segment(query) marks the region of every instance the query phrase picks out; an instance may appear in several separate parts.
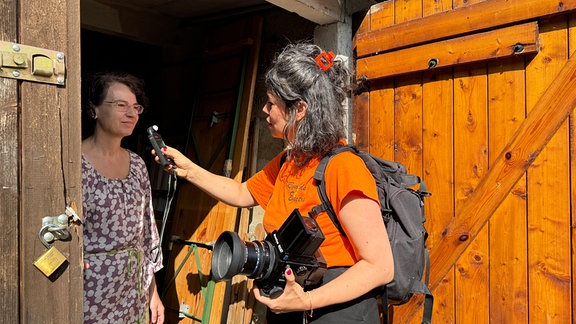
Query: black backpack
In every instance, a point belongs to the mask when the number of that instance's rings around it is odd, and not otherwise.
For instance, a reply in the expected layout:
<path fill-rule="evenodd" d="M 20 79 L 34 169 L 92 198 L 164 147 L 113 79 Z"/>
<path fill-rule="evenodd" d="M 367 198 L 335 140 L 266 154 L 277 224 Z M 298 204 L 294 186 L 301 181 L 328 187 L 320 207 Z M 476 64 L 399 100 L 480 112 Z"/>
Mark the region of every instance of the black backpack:
<path fill-rule="evenodd" d="M 387 305 L 401 305 L 409 301 L 414 294 L 425 294 L 423 323 L 431 323 L 433 298 L 428 286 L 429 272 L 430 265 L 428 252 L 425 245 L 428 234 L 424 226 L 424 197 L 430 195 L 426 190 L 426 186 L 419 176 L 407 174 L 405 166 L 401 163 L 389 161 L 375 157 L 366 152 L 359 150 L 353 145 L 335 147 L 324 156 L 316 170 L 314 176 L 317 188 L 322 204 L 314 207 L 311 213 L 312 217 L 325 210 L 341 233 L 344 233 L 326 193 L 325 185 L 324 172 L 331 158 L 340 152 L 351 151 L 361 157 L 372 174 L 375 178 L 381 207 L 382 216 L 387 229 L 394 259 L 395 275 L 393 281 L 382 287 L 381 293 L 384 313 L 383 317 L 386 322 L 388 318 Z M 411 189 L 418 184 L 418 189 Z"/>

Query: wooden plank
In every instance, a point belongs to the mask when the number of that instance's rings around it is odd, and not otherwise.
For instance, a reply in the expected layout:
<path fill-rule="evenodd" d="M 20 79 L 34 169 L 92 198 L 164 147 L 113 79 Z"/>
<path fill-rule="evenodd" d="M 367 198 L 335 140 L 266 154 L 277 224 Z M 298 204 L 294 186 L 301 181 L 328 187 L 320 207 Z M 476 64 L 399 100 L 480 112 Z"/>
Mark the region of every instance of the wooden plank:
<path fill-rule="evenodd" d="M 422 77 L 420 73 L 416 73 L 395 78 L 394 109 L 394 160 L 405 164 L 408 171 L 418 174 L 422 174 L 422 107 Z M 398 2 L 394 1 L 394 15 L 395 23 L 417 19 L 421 17 L 422 13 L 422 1 L 408 1 Z M 392 314 L 393 322 L 404 322 L 403 313 L 396 313 L 395 310 Z M 413 302 L 422 302 L 419 295 Z"/>
<path fill-rule="evenodd" d="M 422 174 L 422 110 L 422 92 L 421 75 L 415 76 L 409 75 L 397 78 L 394 105 L 394 123 L 395 127 L 394 140 L 395 155 L 394 160 L 398 161 L 404 164 L 410 173 Z"/>
<path fill-rule="evenodd" d="M 363 58 L 357 60 L 357 78 L 365 77 L 369 80 L 379 78 L 397 75 L 411 72 L 488 60 L 503 57 L 537 52 L 539 48 L 538 39 L 538 25 L 535 21 L 528 23 L 457 38 L 442 41 Z M 522 52 L 517 52 L 517 44 L 522 44 Z"/>
<path fill-rule="evenodd" d="M 434 248 L 434 232 L 440 233 L 442 224 L 447 225 L 454 216 L 454 207 L 452 186 L 453 182 L 453 165 L 443 161 L 452 161 L 452 147 L 454 146 L 452 134 L 452 109 L 453 105 L 452 70 L 440 69 L 440 70 L 424 74 L 422 84 L 422 115 L 423 147 L 422 160 L 423 170 L 421 174 L 426 182 L 429 190 L 433 193 L 433 198 L 427 199 L 425 211 L 427 220 L 426 225 L 428 230 L 431 235 L 426 243 L 430 251 Z M 448 323 L 453 322 L 454 308 L 454 298 L 453 294 L 454 284 L 453 276 L 448 274 L 439 290 L 444 291 L 439 295 L 435 293 L 435 305 L 441 305 L 434 307 L 434 322 Z M 394 308 L 394 320 L 400 323 L 421 323 L 422 313 L 414 314 L 406 311 L 414 307 L 419 307 L 423 302 L 422 296 L 416 295 L 405 305 Z M 420 102 L 420 97 L 415 100 Z M 436 226 L 439 230 L 434 230 Z"/>
<path fill-rule="evenodd" d="M 453 218 L 455 213 L 454 202 L 454 143 L 453 127 L 454 121 L 454 103 L 452 69 L 440 69 L 425 72 L 423 76 L 423 149 L 424 171 L 422 175 L 432 196 L 426 199 L 425 216 L 427 220 L 425 224 L 429 234 L 427 245 L 430 251 L 435 250 L 441 238 L 440 234 Z M 433 323 L 454 323 L 455 306 L 454 289 L 454 271 L 450 270 L 434 292 Z M 421 314 L 417 313 L 413 318 L 420 319 Z"/>
<path fill-rule="evenodd" d="M 449 11 L 427 16 L 423 18 L 404 22 L 388 27 L 375 30 L 357 35 L 357 56 L 361 57 L 389 51 L 400 48 L 424 43 L 497 27 L 520 22 L 530 19 L 534 19 L 571 11 L 576 9 L 576 0 L 568 0 L 560 2 L 553 0 L 487 0 L 476 4 L 459 8 Z M 424 25 L 426 32 L 422 32 Z"/>
<path fill-rule="evenodd" d="M 481 2 L 485 1 L 487 0 L 453 0 L 453 8 L 455 9 L 468 6 L 474 5 Z"/>
<path fill-rule="evenodd" d="M 366 32 L 377 29 L 390 26 L 394 24 L 395 19 L 394 6 L 394 1 L 384 1 L 373 5 L 370 9 L 370 24 L 365 28 L 357 30 L 357 35 L 361 35 Z"/>
<path fill-rule="evenodd" d="M 572 231 L 571 230 L 572 253 L 572 270 L 576 269 L 576 258 L 573 256 L 576 255 L 576 230 L 576 161 L 576 116 L 573 111 L 569 118 L 569 121 L 570 164 L 571 174 L 570 180 L 571 196 L 571 201 L 572 221 L 571 225 Z M 576 48 L 575 43 L 576 45 L 576 15 L 572 14 L 568 18 L 569 43 L 570 47 L 569 53 L 573 53 Z M 576 289 L 573 289 L 572 294 L 572 304 L 573 316 L 576 316 L 574 313 L 576 309 Z M 576 287 L 576 277 L 573 270 L 571 277 L 572 279 L 572 287 Z"/>
<path fill-rule="evenodd" d="M 422 85 L 423 117 L 422 127 L 423 137 L 423 171 L 422 175 L 427 184 L 429 189 L 433 194 L 433 198 L 427 199 L 425 213 L 427 230 L 430 235 L 426 243 L 429 250 L 433 249 L 441 231 L 450 221 L 454 216 L 454 200 L 453 187 L 454 179 L 453 152 L 454 145 L 453 130 L 453 106 L 454 98 L 452 69 L 441 68 L 436 70 L 427 71 L 423 72 Z M 450 271 L 434 293 L 434 312 L 432 317 L 436 323 L 454 323 L 455 306 L 454 289 L 454 272 Z M 442 11 L 451 10 L 453 1 L 441 0 L 439 1 L 423 1 L 423 17 Z M 407 311 L 411 307 L 399 307 L 394 316 L 402 322 L 407 322 L 411 315 L 410 323 L 417 324 L 422 323 L 422 313 L 411 314 Z M 424 299 L 417 296 L 408 303 L 412 305 L 421 305 Z"/>
<path fill-rule="evenodd" d="M 417 174 L 422 174 L 422 113 L 423 109 L 422 92 L 422 75 L 419 73 L 413 73 L 395 78 L 394 109 L 394 160 L 403 163 L 406 167 L 408 171 Z M 418 0 L 410 0 L 406 1 L 393 1 L 394 5 L 394 19 L 395 23 L 406 21 L 419 19 L 422 15 L 422 1 Z M 407 322 L 404 317 L 405 313 L 398 312 L 393 311 L 392 316 L 393 322 Z M 422 302 L 421 296 L 417 296 L 412 302 Z"/>
<path fill-rule="evenodd" d="M 368 131 L 369 152 L 377 156 L 392 160 L 394 159 L 395 146 L 394 137 L 395 130 L 394 119 L 394 97 L 395 93 L 394 82 L 393 78 L 377 81 L 369 81 L 370 86 L 369 101 L 370 112 L 369 117 L 367 121 Z M 376 11 L 372 14 L 371 25 L 374 29 L 383 26 L 394 24 L 394 4 L 391 0 L 386 2 L 382 2 L 372 7 L 371 11 Z"/>
<path fill-rule="evenodd" d="M 369 144 L 369 129 L 364 125 L 369 125 L 369 112 L 370 96 L 369 92 L 362 92 L 362 93 L 354 95 L 352 104 L 354 108 L 354 113 L 352 125 L 352 142 L 359 148 L 363 150 L 368 150 Z"/>
<path fill-rule="evenodd" d="M 351 138 L 348 140 L 353 143 L 358 147 L 362 149 L 368 150 L 369 142 L 369 128 L 365 127 L 370 124 L 370 105 L 370 84 L 357 82 L 358 90 L 353 94 L 352 101 L 352 107 L 354 107 L 354 112 L 352 116 L 351 128 Z M 372 7 L 362 21 L 358 28 L 358 31 L 368 31 L 372 23 L 372 12 L 375 11 Z M 352 43 L 355 44 L 355 35 Z"/>
<path fill-rule="evenodd" d="M 434 1 L 422 1 L 423 3 L 423 15 L 424 17 L 451 10 L 453 7 L 453 1 L 449 0 L 436 0 Z"/>
<path fill-rule="evenodd" d="M 422 174 L 422 135 L 421 131 L 422 127 L 422 78 L 420 74 L 413 74 L 396 78 L 396 85 L 394 105 L 395 143 L 395 160 L 403 163 L 410 172 L 418 174 Z M 395 21 L 406 21 L 416 19 L 422 16 L 422 2 L 418 0 L 409 0 L 407 1 L 395 2 Z"/>
<path fill-rule="evenodd" d="M 488 156 L 487 111 L 486 107 L 487 99 L 487 79 L 485 62 L 472 66 L 455 69 L 454 76 L 454 175 L 455 205 L 456 210 L 466 203 L 488 169 Z M 488 232 L 485 226 L 465 250 L 455 265 L 455 323 L 469 323 L 488 322 L 488 280 L 487 276 L 488 268 Z M 474 312 L 474 317 L 470 317 L 470 312 Z"/>
<path fill-rule="evenodd" d="M 63 181 L 65 190 L 63 194 L 67 206 L 71 206 L 82 213 L 82 200 L 81 139 L 81 95 L 81 46 L 80 41 L 81 35 L 80 0 L 67 0 L 65 9 L 66 34 L 66 41 L 61 45 L 66 47 L 67 63 L 66 108 L 62 109 L 60 127 L 62 131 L 61 139 L 62 145 L 62 152 L 61 161 L 64 177 Z M 83 317 L 83 273 L 84 275 L 82 224 L 74 223 L 68 228 L 73 234 L 73 240 L 65 244 L 70 244 L 69 250 L 70 272 L 70 281 L 67 285 L 69 321 L 73 322 Z"/>
<path fill-rule="evenodd" d="M 368 124 L 369 140 L 369 152 L 374 155 L 380 157 L 390 160 L 394 159 L 395 146 L 394 135 L 395 131 L 394 118 L 394 84 L 392 79 L 388 79 L 380 82 L 372 82 L 370 94 L 370 110 Z"/>
<path fill-rule="evenodd" d="M 495 160 L 490 170 L 485 176 L 465 203 L 456 212 L 456 218 L 444 229 L 442 239 L 435 250 L 431 251 L 431 277 L 429 282 L 433 291 L 452 267 L 466 248 L 505 198 L 510 191 L 573 110 L 576 105 L 576 94 L 572 90 L 576 85 L 576 57 L 571 56 L 554 80 L 535 105 L 526 119 L 502 152 Z M 413 306 L 409 313 L 415 313 L 417 309 Z"/>
<path fill-rule="evenodd" d="M 6 323 L 19 323 L 19 239 L 20 235 L 19 224 L 20 213 L 19 206 L 19 148 L 18 111 L 18 82 L 12 79 L 0 78 L 0 141 L 1 145 L 0 154 L 0 227 L 8 231 L 0 243 L 0 253 L 2 260 L 0 267 L 1 276 L 0 285 L 0 311 L 2 315 L 2 320 Z M 0 1 L 0 12 L 4 13 L 0 17 L 0 40 L 13 41 L 17 40 L 17 1 Z"/>
<path fill-rule="evenodd" d="M 19 43 L 60 51 L 67 55 L 67 83 L 66 87 L 29 82 L 21 82 L 21 182 L 20 217 L 22 233 L 20 237 L 21 249 L 20 267 L 21 301 L 21 323 L 37 323 L 46 321 L 79 323 L 83 321 L 82 241 L 77 230 L 70 228 L 72 240 L 63 242 L 58 241 L 54 245 L 68 260 L 67 268 L 52 282 L 33 266 L 33 262 L 47 250 L 38 238 L 38 232 L 42 224 L 42 216 L 54 216 L 64 213 L 67 204 L 74 202 L 81 205 L 80 148 L 80 69 L 80 35 L 79 0 L 45 1 L 32 0 L 19 3 Z"/>
<path fill-rule="evenodd" d="M 571 183 L 571 201 L 572 219 L 571 228 L 572 256 L 576 255 L 576 247 L 574 243 L 576 239 L 576 218 L 574 216 L 576 209 L 576 200 L 575 196 L 576 190 L 576 172 L 572 171 L 570 183 Z M 569 126 L 570 124 L 570 152 L 571 170 L 576 170 L 576 117 L 573 112 L 570 116 Z M 572 309 L 573 311 L 572 315 L 574 321 L 574 310 L 576 310 L 576 289 L 572 289 Z M 576 277 L 573 271 L 571 276 L 572 280 L 572 287 L 576 287 Z M 576 258 L 572 257 L 572 269 L 576 269 Z"/>
<path fill-rule="evenodd" d="M 394 4 L 395 16 L 394 14 L 395 20 L 395 24 L 415 20 L 422 17 L 422 2 L 424 1 L 418 0 L 404 0 L 402 1 L 391 1 L 395 3 Z"/>
<path fill-rule="evenodd" d="M 495 212 L 489 221 L 490 237 L 490 294 L 489 299 L 490 321 L 500 323 L 528 323 L 527 253 L 528 249 L 527 245 L 526 200 L 527 196 L 526 179 L 524 175 L 518 182 Z M 494 159 L 502 150 L 524 120 L 526 115 L 525 106 L 525 96 L 524 57 L 512 57 L 489 64 L 488 74 L 489 112 L 489 150 L 490 164 L 494 164 Z"/>
<path fill-rule="evenodd" d="M 342 15 L 341 3 L 336 1 L 312 0 L 268 0 L 266 1 L 290 12 L 296 13 L 300 16 L 319 25 L 326 25 L 342 21 L 341 15 Z"/>
<path fill-rule="evenodd" d="M 528 170 L 528 242 L 529 252 L 528 256 L 529 310 L 530 322 L 543 323 L 552 320 L 558 323 L 569 323 L 573 322 L 570 298 L 572 294 L 571 288 L 570 210 L 570 184 L 568 123 L 565 119 L 554 135 L 535 159 Z M 557 82 L 556 76 L 560 72 L 568 53 L 567 22 L 566 17 L 559 17 L 541 24 L 541 39 L 545 47 L 526 67 L 527 109 L 530 116 L 537 108 L 537 97 L 553 82 Z M 551 106 L 551 110 L 556 110 L 558 106 Z"/>

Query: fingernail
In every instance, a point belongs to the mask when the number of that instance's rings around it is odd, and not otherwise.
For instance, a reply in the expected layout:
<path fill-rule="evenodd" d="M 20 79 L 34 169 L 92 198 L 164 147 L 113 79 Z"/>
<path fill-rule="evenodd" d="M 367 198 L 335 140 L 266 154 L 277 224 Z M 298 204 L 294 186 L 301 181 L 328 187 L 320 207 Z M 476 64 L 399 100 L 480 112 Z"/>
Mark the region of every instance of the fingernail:
<path fill-rule="evenodd" d="M 292 270 L 290 269 L 289 268 L 286 272 L 287 275 L 291 275 L 292 274 Z"/>
<path fill-rule="evenodd" d="M 165 147 L 163 147 L 162 150 L 165 151 L 168 149 Z"/>

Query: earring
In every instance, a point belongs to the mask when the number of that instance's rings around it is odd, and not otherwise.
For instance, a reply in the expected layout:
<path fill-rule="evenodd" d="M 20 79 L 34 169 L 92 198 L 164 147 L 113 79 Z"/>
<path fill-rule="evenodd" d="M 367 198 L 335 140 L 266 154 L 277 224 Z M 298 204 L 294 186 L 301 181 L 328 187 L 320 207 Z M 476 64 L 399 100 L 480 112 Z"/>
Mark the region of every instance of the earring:
<path fill-rule="evenodd" d="M 88 109 L 88 113 L 89 117 L 91 117 L 93 119 L 97 119 L 97 118 L 94 107 L 91 103 Z"/>

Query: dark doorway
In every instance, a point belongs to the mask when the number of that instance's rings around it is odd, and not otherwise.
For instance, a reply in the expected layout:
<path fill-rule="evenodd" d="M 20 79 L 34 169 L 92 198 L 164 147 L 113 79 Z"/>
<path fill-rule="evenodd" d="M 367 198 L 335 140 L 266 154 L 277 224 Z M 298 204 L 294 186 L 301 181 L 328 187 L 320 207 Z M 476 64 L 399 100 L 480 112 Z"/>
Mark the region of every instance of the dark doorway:
<path fill-rule="evenodd" d="M 145 139 L 145 129 L 159 119 L 159 108 L 162 102 L 161 87 L 161 78 L 159 66 L 161 62 L 162 51 L 161 47 L 94 31 L 82 29 L 81 34 L 81 59 L 82 79 L 86 80 L 89 75 L 96 72 L 113 71 L 120 71 L 132 74 L 146 81 L 146 93 L 150 100 L 150 104 L 148 108 L 141 116 L 132 136 L 124 139 L 123 146 L 140 154 L 142 153 L 141 140 Z M 83 119 L 83 138 L 87 137 L 89 128 Z"/>

